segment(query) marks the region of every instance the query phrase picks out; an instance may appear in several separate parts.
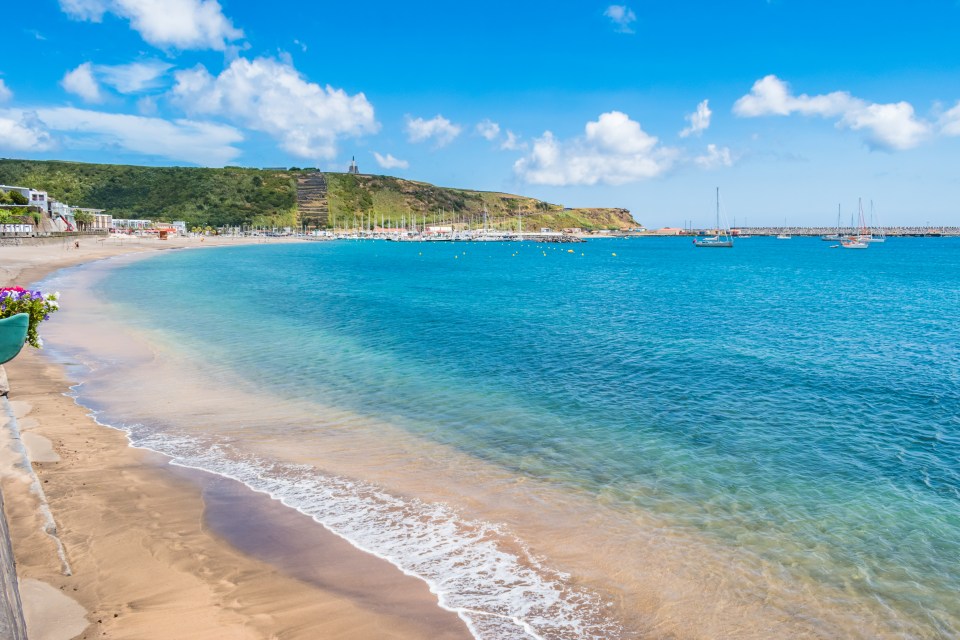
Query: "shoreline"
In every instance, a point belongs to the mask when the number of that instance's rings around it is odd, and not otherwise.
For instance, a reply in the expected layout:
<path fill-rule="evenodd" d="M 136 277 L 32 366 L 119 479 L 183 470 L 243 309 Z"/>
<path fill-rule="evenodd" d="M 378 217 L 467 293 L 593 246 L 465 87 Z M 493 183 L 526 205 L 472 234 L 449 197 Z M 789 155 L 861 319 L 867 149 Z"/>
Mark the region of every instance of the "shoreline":
<path fill-rule="evenodd" d="M 45 535 L 38 519 L 38 499 L 12 461 L 4 459 L 0 474 L 31 638 L 71 638 L 96 629 L 107 637 L 168 638 L 172 637 L 303 638 L 472 638 L 465 624 L 456 614 L 442 609 L 423 581 L 405 575 L 387 562 L 359 550 L 301 514 L 238 483 L 202 472 L 170 466 L 165 456 L 130 446 L 124 431 L 100 425 L 68 394 L 67 364 L 27 351 L 6 366 L 11 383 L 10 403 L 50 508 L 73 575 L 64 575 L 51 537 Z M 0 283 L 33 283 L 60 269 L 119 254 L 180 248 L 264 243 L 229 239 L 200 243 L 193 239 L 104 245 L 88 251 L 55 246 L 3 248 L 8 258 L 0 269 Z"/>
<path fill-rule="evenodd" d="M 359 561 L 344 560 L 342 580 L 328 560 L 342 560 L 337 550 L 319 554 L 307 535 L 320 522 L 348 542 L 348 551 L 362 550 L 431 586 L 422 615 L 438 615 L 438 609 L 455 608 L 477 637 L 508 637 L 482 624 L 490 609 L 471 597 L 491 595 L 482 569 L 506 557 L 521 579 L 544 577 L 528 593 L 555 593 L 573 615 L 565 637 L 576 637 L 581 622 L 603 630 L 590 637 L 750 638 L 899 637 L 894 631 L 912 628 L 908 619 L 887 618 L 874 604 L 743 548 L 683 529 L 651 512 L 600 501 L 589 492 L 565 491 L 408 432 L 398 422 L 352 412 L 350 403 L 307 401 L 260 383 L 271 357 L 290 352 L 270 339 L 272 327 L 250 329 L 261 349 L 252 351 L 253 378 L 222 363 L 215 347 L 224 332 L 214 317 L 191 318 L 198 326 L 152 325 L 149 319 L 168 312 L 194 273 L 219 273 L 247 262 L 227 255 L 185 253 L 158 262 L 189 280 L 158 278 L 155 300 L 141 299 L 136 268 L 118 276 L 118 289 L 131 294 L 98 302 L 99 280 L 124 263 L 139 262 L 145 254 L 61 272 L 46 280 L 45 287 L 69 291 L 67 314 L 44 331 L 52 347 L 40 361 L 91 385 L 78 390 L 79 398 L 105 425 L 143 450 L 135 465 L 154 469 L 199 505 L 200 528 L 219 550 L 227 549 L 328 596 L 344 595 L 347 605 L 335 607 L 338 616 L 354 605 L 390 612 L 389 589 L 373 588 L 364 594 L 354 580 Z M 260 623 L 278 625 L 283 637 L 317 637 L 312 619 L 291 622 L 294 612 L 270 610 L 266 604 L 235 597 L 226 600 Z M 237 580 L 205 574 L 206 548 L 198 556 L 166 560 L 202 579 L 218 596 L 202 606 L 224 612 L 219 587 L 228 584 L 239 592 Z M 394 635 L 355 626 L 331 637 L 443 637 L 432 624 L 397 635 L 397 625 L 387 622 Z M 245 426 L 275 420 L 290 431 L 265 429 L 252 439 Z M 216 296 L 223 282 L 207 278 L 194 301 Z M 436 514 L 418 509 L 422 505 L 454 505 L 456 512 Z M 298 522 L 286 534 L 272 524 L 277 517 Z M 146 505 L 132 521 L 145 520 L 160 512 Z M 287 601 L 275 585 L 256 593 Z M 254 502 L 280 510 L 276 517 L 264 516 Z M 172 545 L 193 549 L 179 529 Z M 404 528 L 411 518 L 441 527 Z M 303 337 L 294 349 L 326 346 Z M 483 533 L 479 550 L 469 539 L 478 525 Z M 249 507 L 250 516 L 232 516 L 235 504 Z M 247 532 L 245 524 L 270 522 L 264 530 Z M 525 596 L 512 603 L 526 608 L 539 599 Z M 300 429 L 318 419 L 323 430 Z M 457 634 L 465 633 L 463 623 L 453 615 Z M 560 622 L 558 610 L 540 618 Z M 103 500 L 93 507 L 108 511 L 113 505 Z M 147 554 L 156 558 L 164 547 L 150 547 Z M 261 585 L 261 573 L 242 571 Z M 129 305 L 142 305 L 147 314 L 136 314 Z M 229 306 L 230 313 L 242 318 L 244 310 Z M 244 485 L 217 484 L 222 477 Z M 384 492 L 385 503 L 367 489 Z M 299 465 L 317 472 L 301 475 Z M 136 487 L 117 499 L 129 500 Z M 242 282 L 258 280 L 248 272 Z M 231 617 L 221 633 L 230 633 Z"/>

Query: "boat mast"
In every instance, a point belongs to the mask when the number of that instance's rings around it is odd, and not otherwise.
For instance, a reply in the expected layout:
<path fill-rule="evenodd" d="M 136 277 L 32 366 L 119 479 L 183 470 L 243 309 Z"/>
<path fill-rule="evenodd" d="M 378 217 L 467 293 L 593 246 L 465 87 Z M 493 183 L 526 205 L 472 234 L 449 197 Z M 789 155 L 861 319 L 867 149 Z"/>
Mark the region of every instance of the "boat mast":
<path fill-rule="evenodd" d="M 719 220 L 719 187 L 717 187 L 716 190 L 716 233 L 719 238 L 720 233 Z"/>

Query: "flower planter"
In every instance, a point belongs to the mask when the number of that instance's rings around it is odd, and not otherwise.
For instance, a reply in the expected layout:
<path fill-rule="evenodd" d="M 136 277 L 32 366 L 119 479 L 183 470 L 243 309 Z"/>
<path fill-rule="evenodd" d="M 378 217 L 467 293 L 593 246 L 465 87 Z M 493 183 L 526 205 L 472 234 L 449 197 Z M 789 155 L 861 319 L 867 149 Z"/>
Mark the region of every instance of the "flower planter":
<path fill-rule="evenodd" d="M 42 340 L 38 333 L 38 328 L 41 322 L 48 319 L 50 314 L 59 309 L 59 293 L 44 294 L 38 290 L 32 290 L 17 286 L 0 288 L 0 319 L 11 319 L 22 314 L 27 315 L 26 343 L 36 348 L 42 348 Z M 13 336 L 0 343 L 6 344 L 8 349 L 12 349 L 15 341 Z M 3 352 L 0 352 L 0 363 L 10 359 L 20 351 L 18 347 L 10 356 L 4 359 Z M 21 320 L 9 325 L 13 327 L 20 327 Z M 22 347 L 23 341 L 18 345 Z"/>
<path fill-rule="evenodd" d="M 0 365 L 14 358 L 20 351 L 26 343 L 27 333 L 29 325 L 30 316 L 26 313 L 20 313 L 6 318 L 0 319 Z"/>

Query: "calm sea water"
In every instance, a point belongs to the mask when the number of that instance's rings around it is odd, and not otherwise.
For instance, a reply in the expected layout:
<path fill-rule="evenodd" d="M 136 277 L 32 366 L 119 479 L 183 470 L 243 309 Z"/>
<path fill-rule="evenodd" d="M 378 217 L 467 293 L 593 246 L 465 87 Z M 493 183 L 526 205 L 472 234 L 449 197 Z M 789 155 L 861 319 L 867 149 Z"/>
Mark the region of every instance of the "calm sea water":
<path fill-rule="evenodd" d="M 188 362 L 217 365 L 196 375 L 206 403 L 187 420 L 117 402 L 125 378 L 90 373 L 79 396 L 145 444 L 187 463 L 236 477 L 314 516 L 333 530 L 429 581 L 444 605 L 459 611 L 478 637 L 625 637 L 663 627 L 666 617 L 694 617 L 681 601 L 672 615 L 656 608 L 658 585 L 639 568 L 627 578 L 559 531 L 530 504 L 526 515 L 497 514 L 500 486 L 528 481 L 548 513 L 551 496 L 570 496 L 571 517 L 590 522 L 607 555 L 640 556 L 653 539 L 676 534 L 686 550 L 661 574 L 698 576 L 698 548 L 739 567 L 728 585 L 703 587 L 721 601 L 745 601 L 723 615 L 738 616 L 748 609 L 805 627 L 808 636 L 959 637 L 960 631 L 960 241 L 954 239 L 891 239 L 866 251 L 842 251 L 816 239 L 741 239 L 733 251 L 699 251 L 682 239 L 597 240 L 578 245 L 337 242 L 181 251 L 117 266 L 94 285 L 113 317 Z M 486 470 L 470 475 L 459 461 L 442 482 L 475 487 L 475 499 L 464 489 L 436 497 L 402 474 L 421 475 L 438 464 L 377 450 L 377 435 L 419 442 Z M 248 385 L 277 402 L 248 414 L 218 417 L 217 394 Z M 359 446 L 370 446 L 370 461 L 338 467 Z M 770 581 L 796 591 L 796 601 L 778 604 Z M 840 623 L 822 610 L 831 606 L 854 619 Z M 644 585 L 644 604 L 632 601 L 636 584 Z M 653 521 L 660 534 L 640 530 Z"/>

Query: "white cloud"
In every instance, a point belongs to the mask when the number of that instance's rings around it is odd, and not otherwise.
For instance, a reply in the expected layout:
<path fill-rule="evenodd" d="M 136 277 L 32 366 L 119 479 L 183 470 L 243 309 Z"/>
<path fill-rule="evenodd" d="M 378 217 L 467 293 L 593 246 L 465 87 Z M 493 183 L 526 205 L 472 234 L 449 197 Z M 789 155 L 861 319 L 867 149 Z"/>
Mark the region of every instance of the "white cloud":
<path fill-rule="evenodd" d="M 866 130 L 868 144 L 872 147 L 901 150 L 909 149 L 917 146 L 930 133 L 930 127 L 927 123 L 917 120 L 912 105 L 906 102 L 886 104 L 867 104 L 848 112 L 838 124 L 854 130 Z"/>
<path fill-rule="evenodd" d="M 769 75 L 755 82 L 749 94 L 740 98 L 734 105 L 734 114 L 743 117 L 754 117 L 768 115 L 786 116 L 796 113 L 809 116 L 832 117 L 838 118 L 835 126 L 865 132 L 865 140 L 870 147 L 889 150 L 903 150 L 916 147 L 929 135 L 931 128 L 928 123 L 916 118 L 913 106 L 906 102 L 883 104 L 869 103 L 846 92 L 835 92 L 828 94 L 811 96 L 804 94 L 792 96 L 789 85 L 773 75 Z"/>
<path fill-rule="evenodd" d="M 938 122 L 941 134 L 949 136 L 960 136 L 960 100 L 954 107 L 942 114 Z"/>
<path fill-rule="evenodd" d="M 804 115 L 816 115 L 826 117 L 841 115 L 861 101 L 854 98 L 847 92 L 837 92 L 816 96 L 809 96 L 805 93 L 798 96 L 791 96 L 788 84 L 773 75 L 769 75 L 755 82 L 749 94 L 740 98 L 735 104 L 733 109 L 735 114 L 742 117 L 754 117 L 766 115 L 789 115 L 795 112 Z"/>
<path fill-rule="evenodd" d="M 223 13 L 220 4 L 215 0 L 60 0 L 61 9 L 73 19 L 96 22 L 102 21 L 104 14 L 111 13 L 130 21 L 131 27 L 138 32 L 145 41 L 157 47 L 174 47 L 180 49 L 212 49 L 222 51 L 227 48 L 227 44 L 243 37 L 243 32 L 235 27 Z"/>
<path fill-rule="evenodd" d="M 515 151 L 520 150 L 526 150 L 529 146 L 525 143 L 519 142 L 518 136 L 510 130 L 507 130 L 505 134 L 505 138 L 499 147 L 503 150 Z"/>
<path fill-rule="evenodd" d="M 700 167 L 706 169 L 714 169 L 722 167 L 728 167 L 733 165 L 733 160 L 731 152 L 728 147 L 718 147 L 714 144 L 708 144 L 706 153 L 695 158 L 694 161 Z"/>
<path fill-rule="evenodd" d="M 488 119 L 485 119 L 478 123 L 475 128 L 476 132 L 488 141 L 493 141 L 500 135 L 500 125 Z"/>
<path fill-rule="evenodd" d="M 13 95 L 12 91 L 8 88 L 2 78 L 0 78 L 0 103 L 7 101 L 11 99 Z"/>
<path fill-rule="evenodd" d="M 696 112 L 690 114 L 684 117 L 691 124 L 679 132 L 679 136 L 684 138 L 693 135 L 699 136 L 702 132 L 708 128 L 710 124 L 712 113 L 708 106 L 708 100 L 704 100 L 697 105 Z"/>
<path fill-rule="evenodd" d="M 71 142 L 77 146 L 102 148 L 115 147 L 136 153 L 209 166 L 221 166 L 233 160 L 241 151 L 233 145 L 243 139 L 241 131 L 225 125 L 181 119 L 170 121 L 158 118 L 101 112 L 70 107 L 39 108 L 33 111 L 9 110 L 0 113 L 0 118 L 16 119 L 35 118 L 32 128 L 38 132 L 41 126 L 46 129 L 75 135 Z"/>
<path fill-rule="evenodd" d="M 216 115 L 246 127 L 269 134 L 278 140 L 281 147 L 293 155 L 310 160 L 333 158 L 337 151 L 337 140 L 343 136 L 359 136 L 375 132 L 380 128 L 374 117 L 374 109 L 363 93 L 351 96 L 342 90 L 309 82 L 292 66 L 270 58 L 245 59 L 237 58 L 218 76 L 214 77 L 202 65 L 175 73 L 176 83 L 172 91 L 173 100 L 191 114 Z"/>
<path fill-rule="evenodd" d="M 404 160 L 397 159 L 389 153 L 385 156 L 384 156 L 377 152 L 372 152 L 379 166 L 386 169 L 391 169 L 396 168 L 405 169 L 409 168 L 409 162 Z"/>
<path fill-rule="evenodd" d="M 500 125 L 488 119 L 485 119 L 476 125 L 475 129 L 477 133 L 489 141 L 492 142 L 499 139 L 502 131 Z M 519 141 L 518 137 L 512 130 L 505 130 L 503 133 L 503 138 L 499 145 L 499 149 L 511 151 L 526 150 L 528 145 Z"/>
<path fill-rule="evenodd" d="M 101 22 L 104 14 L 107 10 L 108 4 L 107 0 L 60 0 L 61 9 L 72 18 L 78 20 L 83 20 L 95 22 Z"/>
<path fill-rule="evenodd" d="M 85 101 L 91 103 L 98 103 L 103 101 L 103 96 L 101 92 L 100 87 L 93 73 L 91 63 L 87 62 L 80 65 L 75 69 L 66 73 L 60 84 L 67 91 L 79 96 Z"/>
<path fill-rule="evenodd" d="M 119 92 L 125 94 L 139 93 L 148 90 L 158 88 L 161 84 L 161 79 L 174 65 L 157 60 L 144 62 L 136 62 L 123 65 L 110 66 L 104 65 L 97 65 L 93 68 L 103 83 L 113 87 Z"/>
<path fill-rule="evenodd" d="M 155 96 L 144 96 L 137 100 L 137 108 L 141 115 L 152 115 L 156 114 L 158 110 L 157 99 Z"/>
<path fill-rule="evenodd" d="M 608 17 L 615 26 L 618 33 L 633 34 L 632 23 L 636 21 L 636 14 L 628 7 L 624 5 L 611 5 L 604 11 L 604 16 Z"/>
<path fill-rule="evenodd" d="M 414 143 L 434 139 L 436 149 L 442 147 L 453 141 L 461 132 L 462 128 L 438 114 L 428 121 L 421 118 L 412 119 L 408 115 L 406 128 L 409 141 Z"/>
<path fill-rule="evenodd" d="M 529 183 L 562 186 L 568 185 L 623 184 L 653 178 L 662 174 L 670 167 L 677 154 L 676 150 L 659 145 L 659 139 L 644 132 L 638 122 L 632 120 L 624 113 L 613 111 L 601 115 L 597 121 L 586 123 L 584 136 L 566 142 L 558 141 L 549 130 L 534 141 L 531 153 L 514 164 L 514 171 Z"/>
<path fill-rule="evenodd" d="M 301 48 L 302 52 L 307 52 L 308 48 L 308 45 L 304 43 L 297 39 L 294 39 L 293 43 L 297 45 Z"/>
<path fill-rule="evenodd" d="M 7 149 L 17 151 L 45 151 L 55 146 L 52 138 L 34 113 L 17 110 L 0 111 L 0 149 Z"/>

